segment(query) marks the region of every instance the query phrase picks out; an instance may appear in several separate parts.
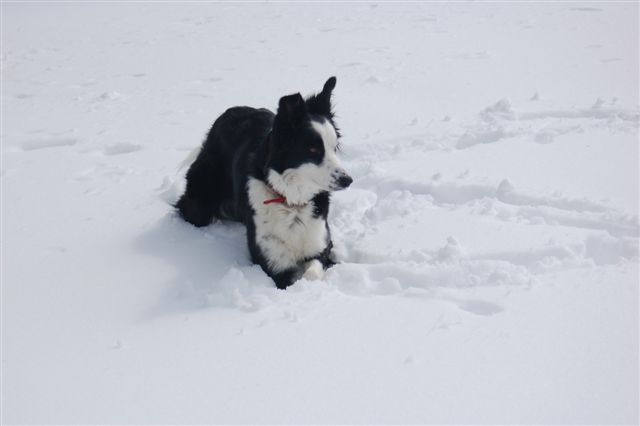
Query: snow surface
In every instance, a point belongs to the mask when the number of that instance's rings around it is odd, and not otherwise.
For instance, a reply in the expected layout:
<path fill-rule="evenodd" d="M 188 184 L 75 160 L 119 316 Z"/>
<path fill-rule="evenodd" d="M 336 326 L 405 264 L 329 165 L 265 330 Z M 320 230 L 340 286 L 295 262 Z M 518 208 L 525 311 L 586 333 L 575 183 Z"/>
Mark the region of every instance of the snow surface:
<path fill-rule="evenodd" d="M 2 423 L 638 423 L 638 3 L 501 3 L 472 4 L 258 3 L 230 4 L 178 3 L 2 4 Z M 177 166 L 202 139 L 214 119 L 229 105 L 275 106 L 281 94 L 317 91 L 331 74 L 339 77 L 335 97 L 346 166 L 356 181 L 350 189 L 335 195 L 330 218 L 341 262 L 321 281 L 301 283 L 279 292 L 258 267 L 250 265 L 242 226 L 222 222 L 200 230 L 178 220 L 170 207 L 184 182 Z"/>

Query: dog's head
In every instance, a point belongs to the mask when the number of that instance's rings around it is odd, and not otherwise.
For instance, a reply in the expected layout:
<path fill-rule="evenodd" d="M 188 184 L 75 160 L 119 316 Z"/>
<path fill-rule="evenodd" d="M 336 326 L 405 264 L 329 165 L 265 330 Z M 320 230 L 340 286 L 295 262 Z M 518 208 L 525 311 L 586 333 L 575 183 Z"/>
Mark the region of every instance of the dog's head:
<path fill-rule="evenodd" d="M 320 192 L 340 190 L 350 186 L 352 179 L 343 168 L 337 156 L 340 134 L 334 123 L 331 101 L 331 95 L 336 83 L 336 77 L 331 77 L 326 82 L 321 92 L 304 99 L 299 93 L 282 97 L 280 100 L 269 143 L 266 168 L 266 179 L 275 190 L 285 196 L 290 204 L 304 204 Z"/>

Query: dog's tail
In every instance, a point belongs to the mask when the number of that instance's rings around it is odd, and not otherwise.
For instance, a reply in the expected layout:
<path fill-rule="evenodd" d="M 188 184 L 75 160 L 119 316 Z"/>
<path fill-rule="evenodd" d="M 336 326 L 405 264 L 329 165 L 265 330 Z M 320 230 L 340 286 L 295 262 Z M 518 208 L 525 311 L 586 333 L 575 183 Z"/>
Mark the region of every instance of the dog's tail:
<path fill-rule="evenodd" d="M 185 168 L 191 165 L 197 158 L 203 146 L 199 145 L 190 152 L 187 156 L 178 166 L 176 173 L 178 173 L 184 169 Z"/>
<path fill-rule="evenodd" d="M 177 207 L 178 201 L 185 190 L 184 176 L 181 172 L 186 168 L 191 166 L 197 158 L 202 148 L 203 147 L 199 146 L 189 152 L 189 153 L 180 163 L 176 168 L 173 175 L 167 175 L 158 189 L 160 193 L 160 198 L 172 206 Z"/>

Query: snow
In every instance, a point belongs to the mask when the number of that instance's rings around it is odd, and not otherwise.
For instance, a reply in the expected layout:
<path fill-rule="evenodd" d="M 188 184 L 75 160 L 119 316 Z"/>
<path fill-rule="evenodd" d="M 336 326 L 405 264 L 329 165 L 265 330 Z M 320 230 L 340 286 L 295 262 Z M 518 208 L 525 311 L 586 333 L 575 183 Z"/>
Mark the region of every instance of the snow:
<path fill-rule="evenodd" d="M 638 3 L 354 3 L 260 3 L 2 3 L 2 163 L 0 173 L 2 193 L 2 423 L 623 423 L 638 424 L 638 128 L 639 122 Z M 335 98 L 345 166 L 355 180 L 351 188 L 334 195 L 330 220 L 340 262 L 320 281 L 302 281 L 282 292 L 248 258 L 243 226 L 224 222 L 199 230 L 179 220 L 169 206 L 184 185 L 182 164 L 222 110 L 235 104 L 274 108 L 280 95 L 318 91 L 330 75 L 338 76 Z"/>

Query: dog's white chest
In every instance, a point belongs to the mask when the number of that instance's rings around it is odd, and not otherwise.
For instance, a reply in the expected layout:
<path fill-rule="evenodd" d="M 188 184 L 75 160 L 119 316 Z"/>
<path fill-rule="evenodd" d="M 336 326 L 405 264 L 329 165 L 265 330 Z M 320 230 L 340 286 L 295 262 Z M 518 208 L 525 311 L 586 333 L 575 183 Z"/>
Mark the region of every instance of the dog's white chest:
<path fill-rule="evenodd" d="M 313 214 L 313 206 L 309 204 L 302 206 L 296 207 L 278 203 L 264 204 L 264 201 L 274 198 L 274 194 L 263 182 L 250 178 L 248 184 L 249 201 L 255 212 L 254 220 L 256 231 L 256 241 L 274 272 L 280 272 L 297 265 L 303 260 L 315 256 L 325 249 L 327 244 L 327 233 L 325 221 L 321 218 L 315 218 Z"/>

